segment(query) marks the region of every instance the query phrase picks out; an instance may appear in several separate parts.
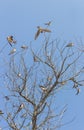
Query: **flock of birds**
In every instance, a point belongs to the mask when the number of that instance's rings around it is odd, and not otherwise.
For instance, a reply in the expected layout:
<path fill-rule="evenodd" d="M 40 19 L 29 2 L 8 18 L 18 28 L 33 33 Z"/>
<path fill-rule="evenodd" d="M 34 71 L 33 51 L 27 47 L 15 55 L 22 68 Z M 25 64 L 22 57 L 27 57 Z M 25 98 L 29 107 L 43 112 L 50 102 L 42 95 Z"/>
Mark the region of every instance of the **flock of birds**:
<path fill-rule="evenodd" d="M 14 45 L 12 44 L 16 44 L 16 39 L 15 41 L 12 35 L 10 36 L 9 37 L 8 35 L 7 40 L 11 47 Z M 16 48 L 14 48 L 10 51 L 9 55 L 14 54 L 16 52 Z M 29 47 L 25 45 L 22 45 L 21 48 L 23 49 L 27 49 Z"/>
<path fill-rule="evenodd" d="M 50 21 L 46 23 L 45 22 L 46 28 L 43 28 L 39 26 L 37 26 L 37 31 L 35 35 L 34 40 L 36 40 L 41 33 L 51 33 L 51 29 L 50 31 L 48 28 L 50 25 L 52 21 Z M 14 39 L 12 35 L 11 35 L 7 37 L 7 40 L 11 47 L 14 45 L 12 44 L 16 44 L 16 40 Z M 10 51 L 9 55 L 14 54 L 16 52 L 16 48 L 14 48 Z M 72 43 L 70 43 L 65 46 L 67 47 L 71 47 L 75 44 Z M 25 45 L 22 45 L 21 48 L 23 49 L 27 49 L 29 47 Z"/>
<path fill-rule="evenodd" d="M 46 27 L 46 28 L 43 28 L 39 26 L 37 26 L 37 32 L 36 32 L 34 40 L 36 40 L 41 33 L 47 33 L 45 32 L 49 33 L 52 31 L 48 29 L 49 25 L 50 27 L 51 21 L 47 22 L 49 23 L 45 23 Z M 11 35 L 7 37 L 7 40 L 11 47 L 13 46 L 14 43 L 15 45 L 17 41 L 16 41 L 12 35 Z M 14 48 L 10 51 L 9 55 L 14 54 L 16 52 L 16 48 Z M 22 108 L 24 108 L 24 104 L 21 104 L 17 111 L 17 113 L 21 111 Z M 43 92 L 46 92 L 48 90 L 43 86 L 41 85 L 40 87 Z M 72 43 L 69 43 L 65 46 L 67 47 L 71 47 L 75 44 Z M 25 45 L 22 45 L 21 48 L 25 50 L 26 49 L 29 47 Z M 1 109 L 0 111 L 0 115 L 4 114 Z"/>

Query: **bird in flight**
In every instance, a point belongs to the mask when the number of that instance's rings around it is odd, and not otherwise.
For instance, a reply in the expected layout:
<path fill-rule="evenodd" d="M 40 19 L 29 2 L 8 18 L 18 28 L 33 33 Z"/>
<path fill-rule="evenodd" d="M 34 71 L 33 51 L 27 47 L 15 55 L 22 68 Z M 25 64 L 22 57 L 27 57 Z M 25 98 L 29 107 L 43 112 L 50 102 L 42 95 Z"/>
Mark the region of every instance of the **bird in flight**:
<path fill-rule="evenodd" d="M 50 34 L 51 30 L 44 28 L 39 27 L 41 26 L 37 26 L 38 29 L 35 35 L 35 40 L 36 40 L 40 33 L 47 32 L 49 32 Z"/>
<path fill-rule="evenodd" d="M 46 23 L 43 23 L 48 26 L 50 26 L 50 25 L 52 21 L 50 21 Z"/>
<path fill-rule="evenodd" d="M 9 54 L 10 55 L 15 53 L 16 52 L 16 48 L 15 48 L 11 50 Z"/>
<path fill-rule="evenodd" d="M 9 36 L 8 35 L 7 40 L 10 45 L 11 47 L 14 42 L 15 45 L 16 42 L 13 38 L 12 34 L 11 36 Z"/>

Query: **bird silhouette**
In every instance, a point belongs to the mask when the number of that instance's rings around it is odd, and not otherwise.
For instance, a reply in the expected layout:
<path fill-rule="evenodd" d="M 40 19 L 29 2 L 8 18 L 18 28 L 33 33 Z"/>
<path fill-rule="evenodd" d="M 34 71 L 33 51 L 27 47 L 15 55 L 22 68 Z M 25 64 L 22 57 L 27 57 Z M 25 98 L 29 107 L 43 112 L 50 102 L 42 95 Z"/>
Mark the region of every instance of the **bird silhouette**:
<path fill-rule="evenodd" d="M 16 42 L 13 38 L 12 34 L 11 36 L 9 36 L 8 35 L 7 40 L 11 47 L 12 47 L 13 42 L 15 45 Z"/>
<path fill-rule="evenodd" d="M 51 30 L 44 28 L 46 29 L 39 27 L 41 26 L 37 26 L 38 29 L 35 35 L 35 40 L 36 40 L 40 33 L 47 32 L 49 32 L 50 34 Z"/>

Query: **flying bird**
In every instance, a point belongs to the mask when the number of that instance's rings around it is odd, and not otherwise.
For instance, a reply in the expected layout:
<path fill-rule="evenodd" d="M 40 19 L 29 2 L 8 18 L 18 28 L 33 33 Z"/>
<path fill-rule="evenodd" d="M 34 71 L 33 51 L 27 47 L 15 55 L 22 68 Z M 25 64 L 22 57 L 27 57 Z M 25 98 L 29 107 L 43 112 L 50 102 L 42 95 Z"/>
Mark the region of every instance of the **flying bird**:
<path fill-rule="evenodd" d="M 28 49 L 28 46 L 24 45 L 22 45 L 21 48 L 24 49 Z"/>
<path fill-rule="evenodd" d="M 74 43 L 70 43 L 66 45 L 66 47 L 70 47 L 74 46 Z"/>
<path fill-rule="evenodd" d="M 52 21 L 50 21 L 46 23 L 43 23 L 48 26 L 50 26 L 50 25 Z"/>
<path fill-rule="evenodd" d="M 13 38 L 12 34 L 11 36 L 9 36 L 8 35 L 7 40 L 10 45 L 11 47 L 14 42 L 15 45 L 16 42 Z"/>
<path fill-rule="evenodd" d="M 35 40 L 36 40 L 40 33 L 47 32 L 51 32 L 51 30 L 44 28 L 46 29 L 39 27 L 41 26 L 37 26 L 38 29 L 35 35 Z"/>
<path fill-rule="evenodd" d="M 0 111 L 0 115 L 4 114 L 1 109 Z"/>
<path fill-rule="evenodd" d="M 9 54 L 10 55 L 15 53 L 16 52 L 16 48 L 15 48 L 11 50 Z"/>

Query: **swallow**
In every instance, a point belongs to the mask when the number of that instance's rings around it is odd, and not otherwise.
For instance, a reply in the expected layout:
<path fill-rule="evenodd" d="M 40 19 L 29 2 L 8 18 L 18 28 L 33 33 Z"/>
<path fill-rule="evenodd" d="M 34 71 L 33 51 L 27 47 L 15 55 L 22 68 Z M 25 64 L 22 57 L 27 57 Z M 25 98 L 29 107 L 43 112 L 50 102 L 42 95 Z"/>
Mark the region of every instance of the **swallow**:
<path fill-rule="evenodd" d="M 16 48 L 15 48 L 11 50 L 9 54 L 10 55 L 15 53 L 16 52 Z"/>
<path fill-rule="evenodd" d="M 17 113 L 21 111 L 24 107 L 24 106 L 23 102 L 19 107 L 17 111 Z"/>
<path fill-rule="evenodd" d="M 4 114 L 1 109 L 0 111 L 0 115 Z"/>
<path fill-rule="evenodd" d="M 50 21 L 46 23 L 43 23 L 48 26 L 50 26 L 50 25 L 52 21 Z"/>
<path fill-rule="evenodd" d="M 40 33 L 47 32 L 51 32 L 51 30 L 44 28 L 46 29 L 39 27 L 41 26 L 37 26 L 38 29 L 35 35 L 35 40 L 36 40 Z"/>
<path fill-rule="evenodd" d="M 13 42 L 15 45 L 16 42 L 13 38 L 12 34 L 11 36 L 9 36 L 8 35 L 7 40 L 11 47 L 12 47 Z"/>
<path fill-rule="evenodd" d="M 24 45 L 22 45 L 21 48 L 24 49 L 28 49 L 28 46 Z"/>
<path fill-rule="evenodd" d="M 66 45 L 66 47 L 70 47 L 74 46 L 74 43 L 70 43 Z"/>

